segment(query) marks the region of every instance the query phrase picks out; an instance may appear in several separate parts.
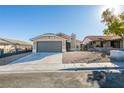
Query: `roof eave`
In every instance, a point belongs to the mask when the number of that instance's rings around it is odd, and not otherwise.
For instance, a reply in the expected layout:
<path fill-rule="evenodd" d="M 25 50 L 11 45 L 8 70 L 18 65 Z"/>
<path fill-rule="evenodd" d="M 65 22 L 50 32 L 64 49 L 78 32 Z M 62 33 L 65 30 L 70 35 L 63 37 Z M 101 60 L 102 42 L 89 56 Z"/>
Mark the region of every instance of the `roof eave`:
<path fill-rule="evenodd" d="M 33 41 L 38 39 L 44 36 L 55 36 L 61 38 L 65 40 L 68 40 L 64 38 L 56 35 L 40 35 L 38 36 L 37 36 L 33 38 L 30 39 L 30 41 Z"/>

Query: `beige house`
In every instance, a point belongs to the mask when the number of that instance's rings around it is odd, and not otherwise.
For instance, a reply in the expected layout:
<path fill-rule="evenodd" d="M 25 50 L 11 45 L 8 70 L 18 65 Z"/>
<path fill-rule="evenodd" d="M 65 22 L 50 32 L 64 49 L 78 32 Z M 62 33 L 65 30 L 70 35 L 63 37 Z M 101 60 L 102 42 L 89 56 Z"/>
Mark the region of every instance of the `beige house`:
<path fill-rule="evenodd" d="M 18 40 L 10 39 L 4 38 L 0 38 L 0 50 L 4 52 L 5 53 L 9 53 L 17 51 L 30 50 L 32 49 L 32 44 L 22 41 Z"/>
<path fill-rule="evenodd" d="M 84 48 L 88 50 L 93 49 L 124 49 L 124 42 L 122 41 L 124 41 L 121 37 L 117 36 L 89 36 L 85 37 L 83 41 L 83 45 L 86 47 Z"/>
<path fill-rule="evenodd" d="M 66 42 L 66 47 L 67 51 L 80 51 L 82 47 L 82 41 L 81 41 L 77 39 L 76 38 L 76 34 L 72 33 L 70 36 L 63 33 L 59 33 L 56 35 L 64 38 L 67 39 Z"/>
<path fill-rule="evenodd" d="M 62 33 L 55 34 L 51 33 L 47 33 L 33 38 L 31 39 L 33 42 L 33 51 L 34 53 L 39 52 L 65 52 L 71 50 L 75 50 L 80 48 L 80 46 L 77 48 L 75 47 L 78 45 L 80 45 L 80 42 L 79 40 L 76 40 L 76 35 L 72 34 L 72 36 L 69 36 Z"/>

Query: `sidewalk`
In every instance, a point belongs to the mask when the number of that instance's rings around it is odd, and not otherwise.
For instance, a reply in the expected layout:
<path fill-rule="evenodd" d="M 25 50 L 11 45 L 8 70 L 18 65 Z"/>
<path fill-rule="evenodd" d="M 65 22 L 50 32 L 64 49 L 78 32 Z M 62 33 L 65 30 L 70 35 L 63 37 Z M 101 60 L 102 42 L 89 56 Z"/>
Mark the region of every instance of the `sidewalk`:
<path fill-rule="evenodd" d="M 75 71 L 73 70 L 77 71 L 90 70 L 98 70 L 111 71 L 118 72 L 123 69 L 124 69 L 124 62 L 120 62 L 108 63 L 104 62 L 106 63 L 83 63 L 69 64 L 64 64 L 64 69 L 61 70 L 70 71 Z"/>
<path fill-rule="evenodd" d="M 48 71 L 52 72 L 57 71 L 79 71 L 94 70 L 98 70 L 113 71 L 119 71 L 120 69 L 124 69 L 124 63 L 122 62 L 116 62 L 114 63 L 82 63 L 70 64 L 54 63 L 50 64 L 52 63 L 48 63 L 34 64 L 17 64 L 2 66 L 0 68 L 0 73 L 14 73 L 18 72 L 19 73 L 34 72 L 38 72 L 42 71 L 40 72 Z"/>

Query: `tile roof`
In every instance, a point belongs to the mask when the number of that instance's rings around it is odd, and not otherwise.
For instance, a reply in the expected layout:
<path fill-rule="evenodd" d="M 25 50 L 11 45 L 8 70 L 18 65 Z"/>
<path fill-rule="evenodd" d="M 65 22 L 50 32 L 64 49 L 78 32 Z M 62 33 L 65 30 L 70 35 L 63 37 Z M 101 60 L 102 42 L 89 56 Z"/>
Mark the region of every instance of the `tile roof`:
<path fill-rule="evenodd" d="M 5 44 L 5 45 L 9 44 L 9 43 L 1 39 L 0 40 L 0 44 Z"/>
<path fill-rule="evenodd" d="M 97 41 L 98 40 L 103 41 L 107 41 L 111 40 L 109 41 L 114 40 L 123 39 L 121 37 L 117 36 L 88 36 L 84 38 L 87 38 L 93 41 Z"/>
<path fill-rule="evenodd" d="M 23 45 L 30 45 L 32 44 L 24 41 L 23 41 L 11 39 L 5 38 L 0 38 L 0 44 L 10 44 Z"/>
<path fill-rule="evenodd" d="M 53 33 L 44 33 L 46 34 L 42 34 L 45 35 L 56 35 Z"/>
<path fill-rule="evenodd" d="M 40 35 L 39 35 L 35 37 L 30 39 L 31 41 L 41 38 L 43 36 L 55 36 L 60 37 L 67 40 L 72 38 L 72 37 L 66 34 L 60 32 L 60 33 L 55 34 L 53 33 L 47 33 Z M 75 39 L 79 42 L 81 42 L 81 40 Z"/>
<path fill-rule="evenodd" d="M 35 37 L 30 39 L 31 41 L 36 40 L 44 36 L 55 36 L 60 38 L 66 40 L 66 39 L 53 33 L 44 33 L 46 34 L 39 35 Z"/>
<path fill-rule="evenodd" d="M 73 37 L 66 34 L 59 32 L 61 33 L 58 33 L 55 35 L 68 39 Z M 76 39 L 77 42 L 83 42 L 80 40 Z"/>
<path fill-rule="evenodd" d="M 72 37 L 68 35 L 60 32 L 61 33 L 58 33 L 55 35 L 68 39 Z"/>
<path fill-rule="evenodd" d="M 92 41 L 107 41 L 118 40 L 123 39 L 121 37 L 117 36 L 86 36 L 83 41 L 82 43 L 85 45 Z"/>

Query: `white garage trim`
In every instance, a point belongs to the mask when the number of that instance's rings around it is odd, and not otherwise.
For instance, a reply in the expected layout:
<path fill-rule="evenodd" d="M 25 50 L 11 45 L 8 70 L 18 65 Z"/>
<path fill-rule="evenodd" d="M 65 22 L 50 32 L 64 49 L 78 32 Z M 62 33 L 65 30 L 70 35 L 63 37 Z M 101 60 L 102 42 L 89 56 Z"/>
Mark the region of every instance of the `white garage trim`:
<path fill-rule="evenodd" d="M 43 35 L 36 37 L 32 39 L 33 43 L 33 52 L 36 53 L 38 49 L 36 48 L 38 48 L 37 43 L 40 42 L 62 42 L 61 47 L 61 49 L 62 47 L 61 52 L 66 52 L 66 39 L 55 35 L 50 35 L 52 34 L 48 35 Z M 47 51 L 46 50 L 46 52 L 47 52 Z"/>

